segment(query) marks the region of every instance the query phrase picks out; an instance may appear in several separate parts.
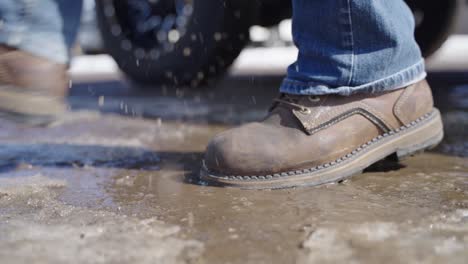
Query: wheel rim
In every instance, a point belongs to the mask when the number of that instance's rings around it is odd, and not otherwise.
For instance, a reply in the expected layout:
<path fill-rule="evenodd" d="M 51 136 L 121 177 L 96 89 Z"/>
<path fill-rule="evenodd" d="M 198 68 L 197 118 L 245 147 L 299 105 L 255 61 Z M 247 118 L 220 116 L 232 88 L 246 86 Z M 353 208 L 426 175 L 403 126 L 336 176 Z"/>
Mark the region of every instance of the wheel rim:
<path fill-rule="evenodd" d="M 151 52 L 156 55 L 163 51 L 170 51 L 173 47 L 187 31 L 187 25 L 193 13 L 193 4 L 194 0 L 143 0 L 123 1 L 115 0 L 113 1 L 106 1 L 104 8 L 104 13 L 111 25 L 111 34 L 122 36 L 122 48 L 130 50 L 132 49 L 139 53 Z"/>

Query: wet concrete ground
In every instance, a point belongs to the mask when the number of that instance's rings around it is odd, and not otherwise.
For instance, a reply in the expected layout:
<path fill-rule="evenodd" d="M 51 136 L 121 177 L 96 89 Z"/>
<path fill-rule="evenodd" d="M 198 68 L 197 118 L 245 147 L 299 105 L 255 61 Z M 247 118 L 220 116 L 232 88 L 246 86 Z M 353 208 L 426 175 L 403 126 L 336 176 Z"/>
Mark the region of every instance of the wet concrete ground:
<path fill-rule="evenodd" d="M 431 152 L 410 158 L 398 165 L 388 164 L 376 167 L 343 183 L 316 187 L 267 191 L 251 191 L 198 185 L 197 177 L 206 144 L 213 135 L 237 124 L 261 118 L 277 91 L 281 76 L 232 74 L 211 88 L 206 87 L 198 90 L 166 87 L 144 87 L 113 78 L 89 81 L 82 79 L 74 81 L 69 102 L 75 112 L 49 128 L 26 128 L 2 120 L 0 124 L 0 263 L 300 263 L 467 263 L 468 254 L 468 74 L 461 72 L 432 72 L 429 78 L 444 119 L 446 136 L 442 144 Z"/>

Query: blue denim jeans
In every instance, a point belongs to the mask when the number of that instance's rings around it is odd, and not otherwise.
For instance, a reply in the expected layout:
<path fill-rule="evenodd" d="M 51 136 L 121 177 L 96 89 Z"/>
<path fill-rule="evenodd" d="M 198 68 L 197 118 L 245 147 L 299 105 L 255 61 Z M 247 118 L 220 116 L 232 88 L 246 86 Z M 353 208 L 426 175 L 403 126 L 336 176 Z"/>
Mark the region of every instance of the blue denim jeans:
<path fill-rule="evenodd" d="M 295 94 L 308 94 L 312 95 L 333 94 L 348 95 L 359 92 L 371 93 L 401 88 L 425 78 L 424 60 L 414 38 L 414 20 L 411 12 L 403 0 L 293 0 L 293 33 L 295 42 L 299 50 L 297 61 L 288 68 L 288 74 L 281 86 L 281 92 Z M 19 48 L 59 62 L 67 62 L 70 48 L 74 41 L 79 23 L 82 0 L 0 0 L 0 43 Z"/>
<path fill-rule="evenodd" d="M 80 20 L 82 5 L 82 0 L 0 0 L 0 43 L 9 46 L 14 47 L 51 60 L 61 63 L 68 63 L 70 49 L 75 41 Z"/>
<path fill-rule="evenodd" d="M 426 77 L 423 58 L 414 37 L 415 22 L 412 13 L 403 0 L 293 0 L 293 35 L 295 43 L 299 50 L 297 61 L 288 68 L 288 73 L 281 86 L 281 92 L 295 94 L 319 95 L 330 94 L 350 95 L 356 93 L 373 93 L 400 88 L 416 82 Z"/>

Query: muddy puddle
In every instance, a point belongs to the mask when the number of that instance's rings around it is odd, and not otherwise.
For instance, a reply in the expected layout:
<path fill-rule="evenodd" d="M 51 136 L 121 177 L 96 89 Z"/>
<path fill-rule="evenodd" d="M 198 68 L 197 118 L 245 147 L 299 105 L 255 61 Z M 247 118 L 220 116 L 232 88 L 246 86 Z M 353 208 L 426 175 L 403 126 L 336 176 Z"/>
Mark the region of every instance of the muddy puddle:
<path fill-rule="evenodd" d="M 145 90 L 109 92 L 105 83 L 90 94 L 81 94 L 82 87 L 73 91 L 70 101 L 76 112 L 49 128 L 26 128 L 2 121 L 0 127 L 0 263 L 408 263 L 466 263 L 468 256 L 468 108 L 460 96 L 440 96 L 447 136 L 436 150 L 406 160 L 401 164 L 376 167 L 343 183 L 316 187 L 279 190 L 251 191 L 198 185 L 197 177 L 206 144 L 213 135 L 238 123 L 256 119 L 263 114 L 275 92 L 276 79 L 257 80 L 235 79 L 223 84 L 219 92 L 182 90 L 171 94 L 147 94 Z M 252 95 L 251 86 L 261 87 Z M 465 93 L 459 87 L 453 93 Z"/>

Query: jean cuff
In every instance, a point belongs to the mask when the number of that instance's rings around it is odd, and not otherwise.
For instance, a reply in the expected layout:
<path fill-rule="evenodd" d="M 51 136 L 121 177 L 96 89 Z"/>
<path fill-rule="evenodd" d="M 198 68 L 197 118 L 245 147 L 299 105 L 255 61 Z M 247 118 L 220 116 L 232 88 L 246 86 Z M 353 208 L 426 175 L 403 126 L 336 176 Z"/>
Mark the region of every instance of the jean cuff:
<path fill-rule="evenodd" d="M 65 64 L 69 62 L 69 52 L 63 37 L 60 33 L 50 32 L 31 32 L 27 30 L 22 30 L 18 27 L 12 28 L 9 29 L 7 25 L 3 25 L 2 30 L 0 33 L 0 44 L 19 49 L 30 53 L 37 56 L 41 57 L 60 63 Z"/>
<path fill-rule="evenodd" d="M 332 87 L 314 82 L 307 82 L 291 79 L 287 77 L 283 80 L 280 88 L 280 92 L 289 94 L 304 95 L 317 95 L 336 94 L 344 96 L 347 96 L 358 93 L 369 93 L 367 94 L 389 91 L 399 89 L 408 86 L 426 78 L 426 74 L 424 60 L 422 60 L 417 63 L 403 70 L 384 78 L 372 82 L 357 86 L 348 86 Z"/>

